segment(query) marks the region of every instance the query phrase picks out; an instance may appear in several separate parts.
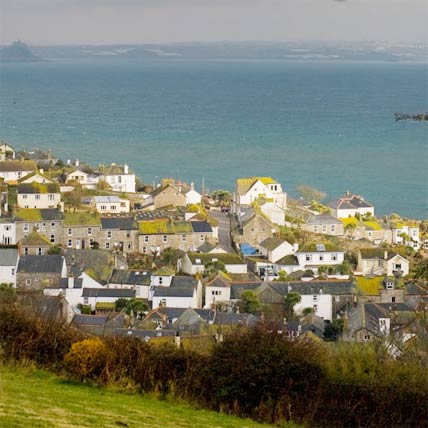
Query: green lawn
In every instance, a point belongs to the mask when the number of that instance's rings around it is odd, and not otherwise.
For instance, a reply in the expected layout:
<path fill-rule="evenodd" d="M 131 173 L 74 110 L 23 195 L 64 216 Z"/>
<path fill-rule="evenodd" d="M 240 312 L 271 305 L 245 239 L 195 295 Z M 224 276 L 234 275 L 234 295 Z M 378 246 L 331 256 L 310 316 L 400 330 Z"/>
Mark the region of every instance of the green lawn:
<path fill-rule="evenodd" d="M 137 394 L 125 393 L 69 382 L 45 371 L 4 366 L 0 365 L 0 428 L 43 427 L 43 428 L 54 427 L 69 428 L 74 427 L 123 427 L 178 428 L 182 427 L 203 428 L 267 427 L 268 425 L 261 425 L 247 419 L 242 419 L 204 410 L 198 410 L 188 406 Z"/>

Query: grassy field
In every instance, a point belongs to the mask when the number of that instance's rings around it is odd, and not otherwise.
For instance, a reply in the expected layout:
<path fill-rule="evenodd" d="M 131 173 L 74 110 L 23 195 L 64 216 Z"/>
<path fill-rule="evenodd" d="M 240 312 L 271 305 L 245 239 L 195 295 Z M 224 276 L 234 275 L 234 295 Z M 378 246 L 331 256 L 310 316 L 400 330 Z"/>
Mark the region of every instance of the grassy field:
<path fill-rule="evenodd" d="M 246 419 L 242 419 L 204 410 L 198 410 L 182 404 L 177 404 L 142 395 L 117 392 L 66 381 L 48 372 L 34 369 L 5 366 L 0 364 L 0 428 L 45 427 L 71 427 L 123 427 L 178 428 L 182 427 L 203 428 L 268 427 Z"/>

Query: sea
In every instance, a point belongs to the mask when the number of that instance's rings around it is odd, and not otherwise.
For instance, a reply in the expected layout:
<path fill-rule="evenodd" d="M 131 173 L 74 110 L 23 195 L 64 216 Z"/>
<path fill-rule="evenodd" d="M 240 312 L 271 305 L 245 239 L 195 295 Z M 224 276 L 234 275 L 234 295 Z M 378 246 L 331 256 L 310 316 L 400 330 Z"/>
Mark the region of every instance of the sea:
<path fill-rule="evenodd" d="M 297 197 L 296 185 L 304 183 L 327 192 L 326 202 L 348 191 L 362 195 L 375 206 L 375 214 L 382 215 L 394 212 L 406 217 L 428 219 L 428 123 L 409 120 L 396 122 L 393 113 L 420 113 L 428 111 L 427 65 L 422 63 L 369 61 L 306 61 L 243 59 L 201 59 L 163 58 L 155 59 L 77 58 L 33 63 L 2 64 L 0 68 L 0 137 L 19 149 L 51 149 L 55 155 L 65 160 L 77 158 L 94 166 L 103 163 L 127 163 L 146 184 L 157 184 L 163 176 L 195 183 L 196 188 L 233 190 L 236 177 L 263 175 L 275 177 L 292 197 Z"/>

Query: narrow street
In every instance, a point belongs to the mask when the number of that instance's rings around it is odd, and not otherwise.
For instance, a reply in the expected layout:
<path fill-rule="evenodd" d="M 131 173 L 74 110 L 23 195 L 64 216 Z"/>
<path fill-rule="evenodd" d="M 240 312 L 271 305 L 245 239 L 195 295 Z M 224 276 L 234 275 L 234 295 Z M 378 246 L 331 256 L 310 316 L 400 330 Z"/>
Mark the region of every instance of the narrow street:
<path fill-rule="evenodd" d="M 229 252 L 234 252 L 231 242 L 230 235 L 230 220 L 228 214 L 218 211 L 210 211 L 210 215 L 216 219 L 219 223 L 219 243 L 220 247 Z"/>

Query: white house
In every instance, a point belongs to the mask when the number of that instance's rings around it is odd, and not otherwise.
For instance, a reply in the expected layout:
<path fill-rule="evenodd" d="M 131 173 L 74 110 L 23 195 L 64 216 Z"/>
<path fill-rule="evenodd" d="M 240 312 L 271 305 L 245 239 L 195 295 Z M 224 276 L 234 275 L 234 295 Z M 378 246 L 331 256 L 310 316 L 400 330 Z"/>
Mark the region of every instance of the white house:
<path fill-rule="evenodd" d="M 15 182 L 23 177 L 28 175 L 37 170 L 37 165 L 32 161 L 19 161 L 15 160 L 11 161 L 10 160 L 6 161 L 0 161 L 0 178 L 3 178 L 5 182 Z"/>
<path fill-rule="evenodd" d="M 0 245 L 15 245 L 16 243 L 16 224 L 9 219 L 4 219 L 0 218 Z"/>
<path fill-rule="evenodd" d="M 6 159 L 11 157 L 14 161 L 15 157 L 15 149 L 4 141 L 0 142 L 0 161 L 5 161 Z"/>
<path fill-rule="evenodd" d="M 202 199 L 202 195 L 196 191 L 194 189 L 194 184 L 192 181 L 191 185 L 191 189 L 186 193 L 185 192 L 186 200 L 186 205 L 199 204 L 201 203 Z"/>
<path fill-rule="evenodd" d="M 89 174 L 79 169 L 78 169 L 66 175 L 66 182 L 75 181 L 79 183 L 83 188 L 88 189 L 96 189 L 100 179 L 100 175 L 95 173 Z"/>
<path fill-rule="evenodd" d="M 271 202 L 267 202 L 265 203 L 260 205 L 260 208 L 262 212 L 263 213 L 269 218 L 271 222 L 278 225 L 283 226 L 285 225 L 285 213 L 283 209 L 278 205 L 275 203 Z"/>
<path fill-rule="evenodd" d="M 235 190 L 232 203 L 234 212 L 238 212 L 241 205 L 249 206 L 260 197 L 263 197 L 266 201 L 275 203 L 281 208 L 286 208 L 286 193 L 282 191 L 282 185 L 271 177 L 250 177 L 248 178 L 240 178 L 236 180 Z"/>
<path fill-rule="evenodd" d="M 226 303 L 230 302 L 231 292 L 231 286 L 229 282 L 225 279 L 221 272 L 216 277 L 209 282 L 205 284 L 205 301 L 204 308 L 213 308 L 213 306 L 217 304 Z"/>
<path fill-rule="evenodd" d="M 43 184 L 35 182 L 30 183 L 22 183 L 17 186 L 17 205 L 21 208 L 46 209 L 53 208 L 57 208 L 61 201 L 61 195 L 58 183 L 49 183 Z"/>
<path fill-rule="evenodd" d="M 247 265 L 241 257 L 234 253 L 210 253 L 206 254 L 200 253 L 186 253 L 181 260 L 179 267 L 183 272 L 191 275 L 202 274 L 205 270 L 205 264 L 219 262 L 224 264 L 225 268 L 228 273 L 247 273 Z"/>
<path fill-rule="evenodd" d="M 119 299 L 128 299 L 135 298 L 135 290 L 129 289 L 103 288 L 82 288 L 81 299 L 80 303 L 86 305 L 90 306 L 92 310 L 96 310 L 97 304 L 104 303 L 115 303 Z"/>
<path fill-rule="evenodd" d="M 369 249 L 360 249 L 358 257 L 358 264 L 357 269 L 361 274 L 365 275 L 384 276 L 382 275 L 393 276 L 394 274 L 398 274 L 401 276 L 407 276 L 409 272 L 409 261 L 400 255 L 389 249 L 377 248 L 371 248 Z"/>
<path fill-rule="evenodd" d="M 416 250 L 420 248 L 419 226 L 413 225 L 398 223 L 391 225 L 392 233 L 392 240 L 393 244 L 403 244 L 407 246 L 410 246 Z"/>
<path fill-rule="evenodd" d="M 27 175 L 23 177 L 19 180 L 19 184 L 36 183 L 43 184 L 54 183 L 54 181 L 44 175 L 43 176 L 43 171 L 42 169 L 38 172 L 34 172 Z"/>
<path fill-rule="evenodd" d="M 110 166 L 100 165 L 98 171 L 101 176 L 100 178 L 104 180 L 111 188 L 114 192 L 136 193 L 136 176 L 130 170 L 128 165 L 124 164 L 123 166 L 112 163 Z"/>
<path fill-rule="evenodd" d="M 130 212 L 130 201 L 127 199 L 120 198 L 116 196 L 95 196 L 93 199 L 93 204 L 96 211 L 102 214 L 121 214 Z"/>
<path fill-rule="evenodd" d="M 374 216 L 374 206 L 366 201 L 364 199 L 362 196 L 354 194 L 347 192 L 345 196 L 338 198 L 330 203 L 330 208 L 332 209 L 332 213 L 338 218 L 342 218 L 355 217 L 357 214 L 362 216 L 367 215 Z"/>
<path fill-rule="evenodd" d="M 297 315 L 303 315 L 303 310 L 306 308 L 311 308 L 314 314 L 321 317 L 325 320 L 330 321 L 332 320 L 333 310 L 333 300 L 332 295 L 322 293 L 322 289 L 321 292 L 316 292 L 313 294 L 300 294 L 301 299 L 299 303 L 294 306 L 294 310 Z"/>
<path fill-rule="evenodd" d="M 303 270 L 309 269 L 316 270 L 322 266 L 328 266 L 339 265 L 343 263 L 344 259 L 344 252 L 342 251 L 331 248 L 326 248 L 326 244 L 306 244 L 302 249 L 295 253 L 299 264 Z"/>
<path fill-rule="evenodd" d="M 291 245 L 286 241 L 280 238 L 267 238 L 260 243 L 260 251 L 262 255 L 266 257 L 269 262 L 274 263 L 288 255 L 295 254 L 293 253 L 297 250 L 297 246 Z"/>
<path fill-rule="evenodd" d="M 136 294 L 136 298 L 144 299 L 149 300 L 149 291 L 151 283 L 151 271 L 141 270 L 114 269 L 110 278 L 108 286 L 110 288 L 120 288 L 135 289 Z"/>
<path fill-rule="evenodd" d="M 0 248 L 0 284 L 11 284 L 16 288 L 16 274 L 19 257 L 18 250 L 14 248 Z"/>

